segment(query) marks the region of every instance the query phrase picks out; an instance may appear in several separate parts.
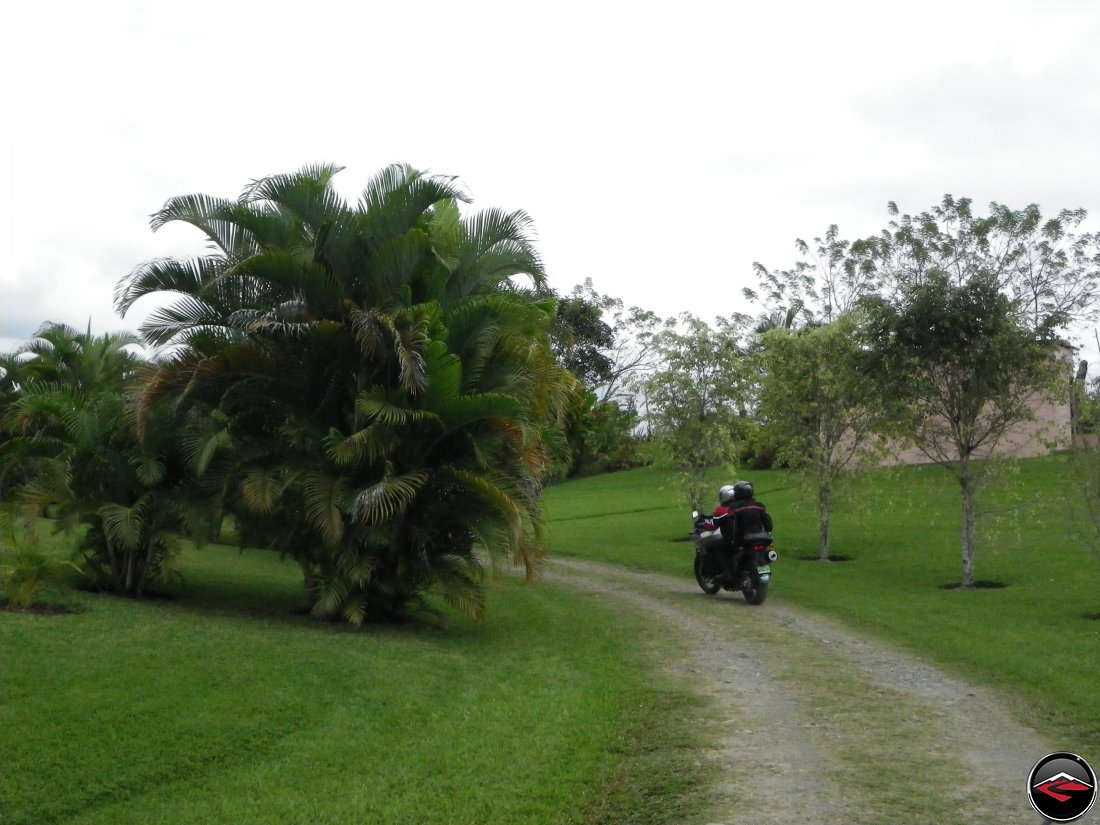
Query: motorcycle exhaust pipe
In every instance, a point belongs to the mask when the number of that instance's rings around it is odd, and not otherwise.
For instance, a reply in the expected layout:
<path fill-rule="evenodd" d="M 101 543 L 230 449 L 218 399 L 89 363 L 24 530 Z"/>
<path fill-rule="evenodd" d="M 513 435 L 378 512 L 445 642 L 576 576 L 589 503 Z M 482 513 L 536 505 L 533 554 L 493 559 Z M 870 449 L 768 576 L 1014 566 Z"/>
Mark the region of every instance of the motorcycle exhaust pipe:
<path fill-rule="evenodd" d="M 768 562 L 773 563 L 779 558 L 778 553 L 774 550 L 769 550 L 767 554 Z"/>

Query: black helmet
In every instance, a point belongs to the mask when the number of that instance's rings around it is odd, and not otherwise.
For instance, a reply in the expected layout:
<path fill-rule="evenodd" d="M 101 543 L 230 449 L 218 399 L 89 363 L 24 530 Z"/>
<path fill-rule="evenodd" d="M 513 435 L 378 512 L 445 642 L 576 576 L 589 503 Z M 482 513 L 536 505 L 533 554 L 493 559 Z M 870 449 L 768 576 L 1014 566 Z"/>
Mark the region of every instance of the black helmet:
<path fill-rule="evenodd" d="M 733 501 L 751 499 L 754 493 L 753 485 L 747 481 L 739 481 L 735 483 L 733 490 Z"/>

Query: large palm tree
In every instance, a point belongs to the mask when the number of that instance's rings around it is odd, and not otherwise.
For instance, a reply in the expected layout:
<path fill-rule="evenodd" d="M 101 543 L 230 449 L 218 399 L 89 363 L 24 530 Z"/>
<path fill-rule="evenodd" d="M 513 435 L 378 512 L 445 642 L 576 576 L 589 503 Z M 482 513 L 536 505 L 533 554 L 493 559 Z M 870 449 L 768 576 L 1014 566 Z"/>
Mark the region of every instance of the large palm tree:
<path fill-rule="evenodd" d="M 464 219 L 457 204 L 469 199 L 455 181 L 395 165 L 377 174 L 352 207 L 331 186 L 336 167 L 318 166 L 256 181 L 235 202 L 200 196 L 173 197 L 153 219 L 154 228 L 174 220 L 200 227 L 211 243 L 211 253 L 190 260 L 160 259 L 139 266 L 118 286 L 117 305 L 124 312 L 145 295 L 169 291 L 178 298 L 152 313 L 141 331 L 150 342 L 172 346 L 176 353 L 144 386 L 141 410 L 170 395 L 194 410 L 218 411 L 223 425 L 190 430 L 191 453 L 224 507 L 236 513 L 247 537 L 274 545 L 299 561 L 315 613 L 359 622 L 398 616 L 434 585 L 475 618 L 483 614 L 478 548 L 497 558 L 510 552 L 533 572 L 540 557 L 538 498 L 568 380 L 551 359 L 547 334 L 554 307 L 533 297 L 545 277 L 531 241 L 527 215 L 489 210 Z"/>

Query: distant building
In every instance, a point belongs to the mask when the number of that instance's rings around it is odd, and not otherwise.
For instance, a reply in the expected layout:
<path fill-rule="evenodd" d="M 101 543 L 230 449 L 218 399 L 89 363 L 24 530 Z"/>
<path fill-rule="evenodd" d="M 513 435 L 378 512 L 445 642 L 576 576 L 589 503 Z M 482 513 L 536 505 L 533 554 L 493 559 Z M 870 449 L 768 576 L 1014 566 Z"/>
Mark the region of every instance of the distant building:
<path fill-rule="evenodd" d="M 1052 360 L 1052 369 L 1063 370 L 1066 376 L 1065 391 L 1055 398 L 1039 398 L 1031 405 L 1035 419 L 1012 426 L 997 443 L 995 454 L 1002 457 L 1019 458 L 1037 457 L 1068 448 L 1072 445 L 1075 431 L 1072 402 L 1071 383 L 1075 380 L 1074 365 L 1077 349 L 1066 342 L 1060 341 L 1054 344 L 1055 356 Z M 886 464 L 912 464 L 931 463 L 931 459 L 915 447 L 900 447 L 895 451 L 890 451 Z M 977 452 L 978 457 L 986 457 L 989 450 Z"/>

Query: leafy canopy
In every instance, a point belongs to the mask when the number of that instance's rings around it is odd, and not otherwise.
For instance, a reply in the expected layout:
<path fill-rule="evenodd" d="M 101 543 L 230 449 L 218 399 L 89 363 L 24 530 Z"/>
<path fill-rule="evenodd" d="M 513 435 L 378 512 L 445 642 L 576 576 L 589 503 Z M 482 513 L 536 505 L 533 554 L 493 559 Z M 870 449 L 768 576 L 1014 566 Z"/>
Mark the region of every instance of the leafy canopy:
<path fill-rule="evenodd" d="M 154 230 L 173 220 L 191 223 L 206 234 L 210 252 L 193 259 L 158 259 L 141 264 L 117 286 L 116 303 L 125 312 L 146 295 L 176 296 L 151 314 L 141 329 L 147 340 L 172 347 L 176 353 L 143 384 L 138 422 L 159 399 L 170 398 L 193 417 L 190 451 L 214 507 L 236 515 L 243 539 L 274 547 L 299 562 L 314 614 L 358 622 L 397 618 L 434 588 L 476 619 L 485 613 L 481 558 L 512 557 L 534 573 L 543 555 L 539 495 L 562 444 L 561 417 L 577 384 L 555 361 L 549 338 L 556 303 L 543 297 L 544 274 L 526 213 L 488 209 L 465 218 L 457 205 L 470 199 L 454 178 L 425 174 L 402 164 L 385 168 L 368 183 L 356 205 L 346 203 L 332 186 L 337 166 L 321 165 L 252 182 L 235 202 L 203 195 L 172 197 L 153 218 Z"/>

